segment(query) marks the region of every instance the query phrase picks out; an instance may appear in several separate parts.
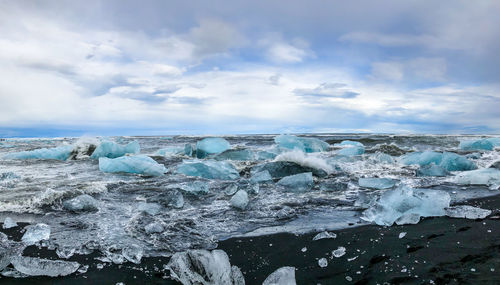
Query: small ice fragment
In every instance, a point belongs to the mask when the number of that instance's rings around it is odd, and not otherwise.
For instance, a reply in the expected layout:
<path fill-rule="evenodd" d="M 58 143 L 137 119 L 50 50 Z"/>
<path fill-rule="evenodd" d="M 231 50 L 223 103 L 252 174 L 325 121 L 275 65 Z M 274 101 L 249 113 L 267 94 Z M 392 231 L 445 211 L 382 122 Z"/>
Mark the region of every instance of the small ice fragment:
<path fill-rule="evenodd" d="M 478 219 L 483 219 L 489 215 L 491 214 L 491 210 L 483 209 L 467 205 L 461 205 L 457 206 L 449 207 L 445 209 L 446 213 L 446 216 L 454 218 Z"/>
<path fill-rule="evenodd" d="M 231 196 L 235 194 L 238 190 L 238 185 L 236 183 L 232 183 L 234 184 L 231 184 L 224 189 L 224 193 L 229 196 Z"/>
<path fill-rule="evenodd" d="M 348 276 L 346 276 L 345 279 L 350 282 L 353 280 L 352 277 Z"/>
<path fill-rule="evenodd" d="M 294 192 L 304 192 L 310 190 L 314 185 L 313 177 L 311 172 L 306 172 L 308 173 L 303 173 L 284 177 L 277 182 L 278 185 L 285 187 L 285 189 Z"/>
<path fill-rule="evenodd" d="M 307 247 L 303 247 L 301 250 L 302 252 L 306 252 L 307 251 Z"/>
<path fill-rule="evenodd" d="M 72 262 L 56 260 L 50 260 L 32 257 L 17 256 L 12 258 L 12 264 L 16 270 L 24 274 L 32 276 L 48 276 L 53 277 L 70 275 L 79 269 L 80 264 L 76 262 Z"/>
<path fill-rule="evenodd" d="M 346 254 L 346 248 L 341 246 L 336 249 L 337 250 L 332 251 L 333 256 L 337 258 L 341 257 Z"/>
<path fill-rule="evenodd" d="M 137 207 L 137 210 L 141 212 L 147 213 L 149 215 L 153 216 L 159 214 L 162 208 L 162 207 L 160 204 L 156 203 L 152 203 L 140 202 Z"/>
<path fill-rule="evenodd" d="M 314 241 L 322 239 L 334 239 L 338 236 L 334 233 L 332 233 L 325 231 L 320 233 L 319 233 L 313 237 L 313 241 Z"/>
<path fill-rule="evenodd" d="M 295 267 L 281 267 L 272 273 L 266 278 L 262 284 L 263 285 L 296 285 L 295 274 Z"/>
<path fill-rule="evenodd" d="M 328 264 L 328 262 L 326 258 L 322 258 L 318 260 L 318 265 L 322 268 L 326 267 Z"/>
<path fill-rule="evenodd" d="M 401 232 L 399 235 L 399 239 L 401 239 L 405 237 L 407 233 L 405 232 Z"/>
<path fill-rule="evenodd" d="M 122 249 L 122 255 L 129 261 L 136 264 L 140 264 L 142 258 L 144 253 L 143 248 L 135 244 L 132 244 Z"/>
<path fill-rule="evenodd" d="M 67 259 L 73 256 L 76 250 L 74 247 L 68 246 L 61 246 L 56 249 L 56 254 L 61 258 Z"/>
<path fill-rule="evenodd" d="M 204 158 L 208 156 L 208 155 L 221 153 L 231 148 L 231 147 L 230 143 L 226 140 L 222 138 L 215 137 L 213 138 L 206 138 L 202 140 L 197 142 L 196 147 L 196 152 L 197 158 Z"/>
<path fill-rule="evenodd" d="M 145 226 L 145 232 L 148 234 L 156 233 L 160 233 L 164 231 L 164 228 L 162 224 L 158 222 L 154 222 Z"/>
<path fill-rule="evenodd" d="M 39 223 L 39 224 L 27 226 L 26 231 L 21 239 L 24 244 L 28 245 L 32 245 L 42 240 L 48 240 L 50 236 L 51 231 L 50 226 L 47 225 L 42 223 Z"/>
<path fill-rule="evenodd" d="M 350 262 L 357 259 L 358 257 L 359 256 L 355 256 L 351 258 L 348 258 L 347 261 Z"/>
<path fill-rule="evenodd" d="M 164 165 L 158 163 L 150 157 L 142 155 L 138 155 L 136 156 L 125 156 L 112 159 L 104 157 L 99 158 L 99 167 L 100 171 L 105 172 L 109 172 L 113 173 L 118 172 L 124 172 L 128 173 L 141 174 L 151 176 L 161 176 L 167 171 Z"/>
<path fill-rule="evenodd" d="M 230 205 L 241 210 L 244 210 L 247 206 L 249 201 L 247 192 L 243 191 L 244 190 L 239 190 L 230 200 Z"/>
<path fill-rule="evenodd" d="M 8 217 L 6 217 L 3 224 L 3 229 L 7 229 L 12 228 L 17 226 L 17 224 L 12 218 Z"/>
<path fill-rule="evenodd" d="M 91 211 L 95 211 L 98 209 L 97 206 L 97 202 L 92 196 L 85 194 L 83 194 L 71 199 L 64 202 L 62 207 L 69 211 L 76 212 Z"/>
<path fill-rule="evenodd" d="M 392 179 L 388 178 L 359 178 L 358 183 L 360 187 L 370 188 L 375 189 L 386 189 L 394 187 L 396 182 Z"/>

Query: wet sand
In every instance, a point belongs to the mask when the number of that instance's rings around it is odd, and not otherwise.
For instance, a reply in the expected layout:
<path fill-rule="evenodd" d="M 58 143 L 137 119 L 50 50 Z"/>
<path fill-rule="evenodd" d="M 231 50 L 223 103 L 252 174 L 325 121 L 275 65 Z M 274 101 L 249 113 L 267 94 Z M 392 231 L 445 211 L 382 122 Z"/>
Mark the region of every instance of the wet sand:
<path fill-rule="evenodd" d="M 425 219 L 416 225 L 385 227 L 372 225 L 356 227 L 335 231 L 337 238 L 313 241 L 314 233 L 298 236 L 290 234 L 279 234 L 248 238 L 234 238 L 219 242 L 218 248 L 226 251 L 232 264 L 240 267 L 248 284 L 260 284 L 272 272 L 281 266 L 293 266 L 297 268 L 296 275 L 297 284 L 382 284 L 386 282 L 393 284 L 428 284 L 432 281 L 436 284 L 500 284 L 500 195 L 466 202 L 468 204 L 492 210 L 493 214 L 483 220 L 454 219 L 445 217 Z M 94 259 L 98 255 L 75 256 L 69 259 L 90 266 L 87 272 L 59 278 L 33 277 L 15 279 L 0 277 L 0 284 L 114 284 L 121 282 L 128 284 L 179 284 L 168 278 L 168 272 L 162 268 L 168 262 L 168 258 L 143 258 L 142 264 L 105 265 L 103 269 L 97 269 L 97 265 L 100 261 Z M 54 252 L 32 246 L 25 250 L 24 255 L 58 259 Z M 9 239 L 20 240 L 22 226 L 13 229 L 1 231 L 9 235 Z M 338 258 L 332 256 L 332 251 L 342 246 L 346 248 L 346 254 Z M 318 260 L 325 257 L 329 264 L 323 268 L 319 267 Z M 402 232 L 406 232 L 405 237 L 399 238 Z"/>

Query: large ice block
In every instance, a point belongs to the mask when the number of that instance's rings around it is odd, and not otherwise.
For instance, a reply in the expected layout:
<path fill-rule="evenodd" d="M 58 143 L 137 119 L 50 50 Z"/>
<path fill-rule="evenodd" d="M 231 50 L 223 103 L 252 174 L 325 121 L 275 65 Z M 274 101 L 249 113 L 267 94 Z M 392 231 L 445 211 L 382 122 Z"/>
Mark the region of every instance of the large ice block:
<path fill-rule="evenodd" d="M 274 138 L 275 143 L 279 145 L 280 147 L 290 149 L 297 149 L 307 153 L 316 152 L 320 152 L 328 150 L 330 146 L 329 144 L 319 139 L 314 138 L 310 138 L 298 137 L 291 135 L 279 135 Z"/>
<path fill-rule="evenodd" d="M 472 185 L 491 185 L 500 183 L 500 170 L 493 168 L 484 168 L 481 169 L 464 172 L 457 174 L 454 178 L 455 183 L 459 184 Z"/>
<path fill-rule="evenodd" d="M 201 177 L 209 179 L 213 179 L 230 180 L 238 179 L 240 176 L 236 168 L 230 163 L 226 161 L 220 161 L 208 160 L 204 161 L 196 160 L 190 161 L 185 161 L 181 164 L 177 166 L 177 172 L 189 176 L 194 176 Z"/>
<path fill-rule="evenodd" d="M 37 149 L 29 151 L 25 151 L 9 153 L 3 156 L 4 159 L 48 159 L 63 160 L 67 160 L 70 156 L 73 150 L 73 146 L 68 145 L 52 148 L 45 148 Z"/>
<path fill-rule="evenodd" d="M 288 267 L 282 267 L 278 269 L 272 273 L 266 278 L 262 284 L 263 285 L 296 285 L 295 274 L 295 267 L 290 267 L 286 266 Z"/>
<path fill-rule="evenodd" d="M 117 158 L 123 156 L 127 154 L 138 154 L 140 151 L 140 144 L 136 141 L 131 142 L 126 145 L 122 145 L 109 141 L 102 141 L 99 145 L 94 151 L 90 157 L 95 159 L 103 157 L 112 158 Z"/>
<path fill-rule="evenodd" d="M 137 156 L 125 156 L 112 159 L 104 157 L 99 158 L 99 169 L 104 172 L 124 172 L 128 173 L 141 174 L 151 176 L 158 176 L 162 175 L 167 171 L 164 165 L 158 163 L 154 160 L 147 156 L 139 155 Z"/>
<path fill-rule="evenodd" d="M 230 149 L 223 152 L 215 156 L 216 161 L 217 160 L 227 160 L 244 161 L 255 160 L 256 157 L 254 152 L 250 150 L 246 149 L 233 149 L 235 150 Z"/>
<path fill-rule="evenodd" d="M 16 270 L 24 274 L 31 276 L 51 276 L 49 277 L 65 276 L 69 275 L 77 271 L 80 266 L 80 264 L 76 262 L 63 261 L 59 260 L 51 260 L 32 257 L 17 256 L 12 258 L 12 264 Z"/>
<path fill-rule="evenodd" d="M 488 139 L 480 139 L 478 140 L 468 140 L 460 141 L 459 148 L 463 150 L 493 150 L 494 146 L 494 140 Z"/>
<path fill-rule="evenodd" d="M 208 156 L 208 155 L 221 153 L 231 148 L 231 146 L 229 142 L 223 138 L 214 137 L 212 138 L 206 138 L 202 140 L 197 142 L 196 147 L 196 154 L 197 158 L 204 158 Z"/>
<path fill-rule="evenodd" d="M 410 153 L 405 155 L 400 158 L 400 162 L 407 165 L 416 164 L 421 166 L 428 165 L 433 163 L 443 168 L 448 171 L 463 171 L 472 170 L 477 168 L 474 163 L 463 156 L 454 153 L 446 152 L 442 153 L 430 151 L 424 152 L 418 152 Z"/>
<path fill-rule="evenodd" d="M 341 149 L 336 152 L 337 155 L 344 156 L 352 156 L 361 155 L 365 152 L 365 148 L 362 146 L 349 146 L 351 147 L 346 147 Z"/>

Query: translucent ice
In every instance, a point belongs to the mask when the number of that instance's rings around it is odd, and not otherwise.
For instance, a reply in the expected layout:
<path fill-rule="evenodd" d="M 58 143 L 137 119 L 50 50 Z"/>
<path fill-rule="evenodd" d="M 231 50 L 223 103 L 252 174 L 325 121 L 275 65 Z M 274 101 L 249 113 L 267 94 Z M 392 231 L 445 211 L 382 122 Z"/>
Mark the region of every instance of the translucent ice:
<path fill-rule="evenodd" d="M 135 244 L 131 244 L 133 245 L 129 245 L 122 249 L 122 254 L 126 260 L 136 264 L 140 264 L 142 258 L 144 253 L 143 248 Z"/>
<path fill-rule="evenodd" d="M 192 145 L 190 144 L 186 144 L 183 146 L 174 146 L 160 149 L 155 153 L 158 155 L 167 156 L 182 155 L 191 156 L 192 154 Z"/>
<path fill-rule="evenodd" d="M 217 160 L 227 160 L 244 161 L 255 160 L 255 154 L 253 151 L 246 149 L 233 149 L 235 150 L 230 149 L 223 152 L 215 156 L 216 161 Z"/>
<path fill-rule="evenodd" d="M 385 153 L 379 152 L 378 152 L 373 155 L 373 159 L 377 161 L 378 162 L 382 163 L 386 163 L 390 164 L 394 163 L 394 160 L 392 156 Z"/>
<path fill-rule="evenodd" d="M 117 158 L 123 156 L 127 154 L 136 154 L 140 152 L 140 147 L 138 142 L 136 141 L 131 142 L 126 145 L 120 145 L 116 143 L 109 141 L 102 141 L 99 145 L 94 151 L 90 157 L 95 159 L 103 157 L 112 158 Z"/>
<path fill-rule="evenodd" d="M 66 145 L 68 146 L 63 146 L 52 148 L 43 148 L 30 151 L 23 151 L 19 152 L 9 153 L 3 156 L 4 159 L 48 159 L 63 160 L 67 160 L 70 156 L 73 149 L 73 146 Z"/>
<path fill-rule="evenodd" d="M 197 158 L 204 158 L 212 154 L 217 154 L 225 151 L 231 148 L 231 147 L 230 143 L 226 140 L 222 138 L 215 137 L 213 138 L 206 138 L 202 140 L 197 142 L 196 147 L 196 152 Z"/>
<path fill-rule="evenodd" d="M 8 217 L 6 217 L 3 223 L 3 229 L 7 229 L 12 228 L 17 226 L 17 224 L 12 218 Z"/>
<path fill-rule="evenodd" d="M 92 196 L 85 194 L 83 194 L 71 199 L 64 202 L 62 207 L 69 211 L 77 212 L 90 211 L 95 211 L 98 209 L 97 206 L 97 202 Z"/>
<path fill-rule="evenodd" d="M 467 205 L 458 205 L 460 206 L 456 206 L 450 207 L 445 209 L 447 217 L 448 216 L 454 218 L 478 219 L 483 219 L 492 213 L 492 211 L 491 210 L 483 209 Z"/>
<path fill-rule="evenodd" d="M 24 274 L 32 276 L 51 276 L 49 277 L 65 276 L 69 275 L 77 271 L 80 266 L 80 264 L 76 262 L 72 262 L 56 260 L 50 260 L 32 257 L 17 256 L 13 257 L 11 262 L 15 269 Z"/>
<path fill-rule="evenodd" d="M 252 175 L 250 179 L 250 182 L 255 183 L 262 183 L 271 182 L 272 180 L 272 178 L 269 172 L 270 171 L 265 170 L 263 171 L 257 172 Z"/>
<path fill-rule="evenodd" d="M 318 265 L 322 268 L 326 267 L 328 264 L 328 262 L 326 258 L 322 258 L 318 260 Z"/>
<path fill-rule="evenodd" d="M 326 231 L 319 233 L 313 237 L 313 241 L 319 240 L 322 239 L 334 239 L 338 236 L 334 233 L 332 233 Z"/>
<path fill-rule="evenodd" d="M 457 174 L 454 178 L 455 183 L 459 184 L 474 185 L 491 185 L 500 183 L 500 170 L 493 168 L 484 168 L 481 169 L 464 172 Z"/>
<path fill-rule="evenodd" d="M 302 173 L 289 176 L 283 178 L 278 181 L 277 184 L 284 187 L 287 191 L 298 192 L 304 192 L 310 190 L 314 185 L 313 177 L 311 172 L 306 172 L 308 173 Z"/>
<path fill-rule="evenodd" d="M 361 146 L 349 146 L 351 147 L 346 147 L 337 151 L 337 155 L 344 156 L 352 156 L 361 155 L 365 152 L 365 148 Z"/>
<path fill-rule="evenodd" d="M 344 256 L 346 253 L 346 248 L 341 246 L 340 245 L 337 249 L 332 251 L 332 255 L 337 258 Z"/>
<path fill-rule="evenodd" d="M 209 193 L 210 189 L 210 185 L 206 182 L 202 181 L 195 181 L 191 182 L 188 182 L 170 185 L 167 187 L 173 189 L 178 189 L 186 193 L 196 195 L 200 195 Z"/>
<path fill-rule="evenodd" d="M 442 153 L 440 153 L 432 151 L 426 151 L 424 152 L 415 152 L 404 155 L 400 158 L 401 162 L 404 164 L 408 165 L 417 164 L 421 166 L 426 165 L 433 163 L 437 165 L 441 162 L 442 157 Z"/>
<path fill-rule="evenodd" d="M 348 183 L 346 182 L 335 180 L 328 180 L 324 181 L 319 184 L 319 188 L 321 191 L 330 192 L 343 191 L 347 189 L 348 187 Z"/>
<path fill-rule="evenodd" d="M 460 141 L 459 148 L 465 150 L 493 150 L 494 146 L 493 142 L 491 140 L 485 139 L 481 139 L 477 140 L 470 140 Z"/>
<path fill-rule="evenodd" d="M 307 172 L 312 172 L 313 175 L 319 177 L 323 177 L 329 174 L 324 170 L 300 165 L 294 162 L 284 161 L 274 161 L 258 165 L 253 167 L 251 171 L 252 174 L 263 171 L 268 171 L 272 178 L 282 178 L 286 176 Z"/>
<path fill-rule="evenodd" d="M 266 278 L 262 284 L 263 285 L 296 285 L 295 274 L 295 267 L 281 267 L 272 273 Z"/>
<path fill-rule="evenodd" d="M 358 183 L 360 187 L 370 188 L 375 189 L 386 189 L 394 187 L 396 182 L 395 180 L 388 178 L 359 178 Z"/>
<path fill-rule="evenodd" d="M 400 160 L 402 163 L 407 165 L 416 164 L 421 165 L 419 166 L 429 165 L 433 163 L 443 168 L 448 171 L 461 171 L 472 170 L 477 168 L 475 164 L 464 157 L 460 155 L 454 153 L 446 152 L 442 153 L 430 151 L 424 152 L 416 152 L 407 154 L 401 157 Z"/>
<path fill-rule="evenodd" d="M 440 166 L 433 163 L 430 163 L 432 164 L 422 166 L 417 170 L 416 175 L 420 177 L 425 176 L 433 176 L 442 177 L 446 176 L 450 174 L 447 170 Z"/>
<path fill-rule="evenodd" d="M 405 186 L 401 186 L 396 189 L 387 191 L 383 193 L 375 204 L 363 212 L 362 219 L 370 222 L 374 222 L 379 225 L 383 225 L 390 226 L 396 222 L 399 218 L 409 214 L 417 214 L 422 217 L 437 216 L 445 216 L 445 208 L 449 207 L 451 198 L 447 192 L 436 190 L 416 190 Z"/>
<path fill-rule="evenodd" d="M 137 207 L 137 210 L 141 212 L 145 213 L 152 216 L 159 214 L 161 211 L 162 207 L 160 204 L 156 203 L 152 203 L 140 202 Z"/>
<path fill-rule="evenodd" d="M 239 190 L 230 200 L 230 205 L 241 210 L 244 210 L 247 206 L 249 201 L 247 192 L 242 190 Z"/>
<path fill-rule="evenodd" d="M 365 146 L 361 143 L 356 141 L 347 140 L 345 140 L 340 143 L 334 144 L 334 146 L 349 146 L 347 145 L 354 146 L 358 146 L 363 147 Z"/>
<path fill-rule="evenodd" d="M 113 159 L 104 157 L 99 158 L 99 169 L 104 172 L 125 172 L 130 173 L 141 174 L 151 176 L 159 176 L 163 175 L 167 171 L 164 165 L 158 163 L 150 157 L 142 155 L 137 156 L 125 156 Z"/>
<path fill-rule="evenodd" d="M 22 242 L 27 245 L 32 245 L 42 240 L 48 240 L 50 236 L 51 231 L 50 226 L 47 225 L 42 223 L 39 223 L 39 224 L 27 226 L 26 231 L 22 237 Z"/>
<path fill-rule="evenodd" d="M 274 138 L 275 143 L 279 145 L 280 147 L 290 149 L 297 149 L 307 153 L 316 152 L 320 152 L 328 150 L 330 146 L 329 144 L 323 141 L 318 139 L 312 138 L 297 137 L 292 135 L 280 135 Z"/>
<path fill-rule="evenodd" d="M 162 224 L 158 222 L 154 222 L 145 226 L 145 232 L 148 234 L 156 233 L 160 233 L 164 231 L 164 228 Z"/>
<path fill-rule="evenodd" d="M 244 279 L 239 268 L 230 264 L 228 256 L 224 251 L 220 250 L 206 251 L 208 250 L 187 250 L 189 251 L 175 253 L 171 258 L 167 266 L 173 279 L 180 282 L 185 285 L 197 284 L 210 285 L 244 285 Z"/>
<path fill-rule="evenodd" d="M 235 167 L 230 163 L 226 161 L 213 161 L 215 160 L 199 161 L 196 160 L 192 161 L 185 161 L 177 167 L 177 172 L 189 176 L 195 176 L 210 179 L 235 180 L 240 177 L 239 173 Z"/>

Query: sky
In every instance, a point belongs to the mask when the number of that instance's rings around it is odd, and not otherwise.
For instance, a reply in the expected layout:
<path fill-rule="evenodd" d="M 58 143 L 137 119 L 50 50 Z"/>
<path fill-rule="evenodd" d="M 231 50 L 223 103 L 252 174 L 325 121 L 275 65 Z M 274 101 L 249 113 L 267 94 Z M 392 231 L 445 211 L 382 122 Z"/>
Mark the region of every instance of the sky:
<path fill-rule="evenodd" d="M 183 1 L 124 0 L 46 1 L 0 0 L 0 136 L 156 135 L 176 134 L 329 133 L 335 132 L 477 134 L 500 133 L 500 1 L 425 1 L 358 1 L 293 0 L 243 1 Z"/>

